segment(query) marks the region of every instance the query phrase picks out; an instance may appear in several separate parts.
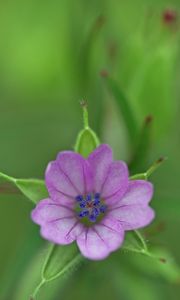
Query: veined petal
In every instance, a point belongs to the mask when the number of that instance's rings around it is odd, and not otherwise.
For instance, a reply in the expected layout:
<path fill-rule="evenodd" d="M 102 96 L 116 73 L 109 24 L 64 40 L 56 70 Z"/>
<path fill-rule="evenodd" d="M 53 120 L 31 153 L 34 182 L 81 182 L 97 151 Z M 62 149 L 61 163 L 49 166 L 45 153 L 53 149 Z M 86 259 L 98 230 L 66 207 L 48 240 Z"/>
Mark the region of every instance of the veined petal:
<path fill-rule="evenodd" d="M 124 239 L 124 231 L 123 227 L 119 221 L 110 217 L 106 216 L 99 224 L 95 225 L 96 230 L 97 230 L 104 241 L 105 241 L 109 248 L 111 252 L 117 250 L 121 245 Z"/>
<path fill-rule="evenodd" d="M 33 221 L 41 226 L 41 233 L 42 237 L 54 243 L 61 244 L 68 244 L 73 242 L 82 231 L 84 226 L 80 223 L 75 216 L 74 211 L 69 207 L 57 204 L 50 199 L 46 199 L 39 202 L 36 207 L 32 212 L 31 216 Z"/>
<path fill-rule="evenodd" d="M 101 190 L 104 182 L 107 176 L 108 171 L 113 159 L 112 150 L 108 145 L 104 144 L 102 144 L 95 150 L 91 153 L 88 159 L 89 163 L 90 163 L 93 174 L 93 184 L 94 192 L 98 192 L 98 194 Z"/>
<path fill-rule="evenodd" d="M 103 184 L 102 188 L 101 195 L 105 200 L 106 202 L 111 204 L 120 200 L 121 198 L 125 193 L 128 187 L 128 170 L 127 166 L 124 162 L 120 161 L 115 161 L 111 163 L 107 176 Z"/>
<path fill-rule="evenodd" d="M 75 218 L 66 218 L 53 222 L 51 222 L 41 227 L 41 236 L 49 241 L 50 241 L 56 244 L 64 245 L 72 243 L 80 235 L 83 230 L 83 225 Z"/>
<path fill-rule="evenodd" d="M 87 228 L 86 229 L 82 234 L 78 236 L 77 241 L 78 246 L 82 254 L 86 257 L 93 260 L 100 260 L 106 258 L 110 253 L 114 251 L 120 247 L 123 241 L 124 236 L 124 232 L 123 228 L 118 225 L 118 231 L 117 228 L 117 224 L 116 219 L 114 222 L 109 220 L 107 220 L 99 224 L 94 225 L 93 227 Z"/>
<path fill-rule="evenodd" d="M 134 181 L 130 181 L 129 184 L 127 191 L 125 194 L 116 206 L 139 204 L 143 204 L 141 205 L 147 204 L 149 203 L 153 195 L 153 186 L 150 182 L 143 180 L 132 180 Z"/>
<path fill-rule="evenodd" d="M 125 231 L 126 230 L 132 230 L 144 227 L 151 223 L 154 218 L 155 214 L 153 210 L 153 209 L 146 205 L 142 205 L 138 204 L 137 205 L 133 204 L 134 205 L 127 205 L 115 207 L 111 210 L 108 212 L 108 216 L 117 220 L 121 223 Z"/>
<path fill-rule="evenodd" d="M 72 219 L 75 215 L 74 210 L 73 212 L 73 207 L 60 205 L 61 204 L 56 203 L 50 199 L 49 198 L 47 199 L 41 200 L 36 206 L 31 213 L 31 217 L 34 222 L 40 225 L 43 225 L 59 218 L 63 218 L 68 217 L 66 218 L 72 217 Z"/>
<path fill-rule="evenodd" d="M 85 194 L 92 191 L 92 174 L 90 166 L 88 161 L 81 156 L 80 154 L 70 151 L 63 151 L 65 152 L 60 152 L 57 157 L 57 161 L 60 168 L 63 172 L 69 179 L 72 183 L 76 190 L 80 192 L 80 194 Z"/>
<path fill-rule="evenodd" d="M 60 153 L 57 157 L 56 161 L 50 163 L 46 171 L 46 184 L 50 195 L 53 200 L 62 203 L 69 203 L 73 201 L 76 196 L 90 192 L 92 189 L 92 175 L 89 163 L 78 154 L 70 151 L 66 151 Z"/>

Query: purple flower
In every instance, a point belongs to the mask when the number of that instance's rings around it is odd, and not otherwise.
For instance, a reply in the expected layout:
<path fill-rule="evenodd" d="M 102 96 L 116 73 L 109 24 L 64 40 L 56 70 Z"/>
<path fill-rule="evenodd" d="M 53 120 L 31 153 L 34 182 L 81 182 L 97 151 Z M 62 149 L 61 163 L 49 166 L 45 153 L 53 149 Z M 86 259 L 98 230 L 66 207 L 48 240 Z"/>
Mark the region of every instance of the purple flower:
<path fill-rule="evenodd" d="M 101 145 L 95 151 L 91 153 L 87 160 L 80 155 L 71 151 L 60 152 L 55 161 L 50 162 L 47 168 L 45 176 L 46 185 L 49 193 L 49 198 L 40 201 L 32 212 L 32 220 L 41 226 L 41 236 L 54 243 L 63 245 L 72 243 L 75 239 L 82 254 L 86 257 L 93 260 L 98 260 L 103 259 L 121 246 L 124 239 L 124 232 L 130 230 L 138 229 L 147 225 L 154 219 L 154 212 L 148 205 L 153 193 L 153 187 L 151 183 L 143 180 L 136 180 L 130 181 L 128 178 L 128 169 L 125 163 L 121 161 L 113 161 L 112 150 L 108 145 Z"/>

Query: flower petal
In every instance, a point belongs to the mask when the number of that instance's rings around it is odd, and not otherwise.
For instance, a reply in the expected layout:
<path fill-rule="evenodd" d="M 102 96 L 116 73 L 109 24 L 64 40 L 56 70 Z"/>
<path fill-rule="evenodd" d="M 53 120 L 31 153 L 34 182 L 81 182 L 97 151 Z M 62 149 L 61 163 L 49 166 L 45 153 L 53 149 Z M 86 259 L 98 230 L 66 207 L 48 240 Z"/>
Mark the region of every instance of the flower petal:
<path fill-rule="evenodd" d="M 153 193 L 153 185 L 149 182 L 142 180 L 135 180 L 129 182 L 128 190 L 120 201 L 118 206 L 127 205 L 140 204 L 145 205 L 143 204 L 148 204 L 152 197 Z"/>
<path fill-rule="evenodd" d="M 124 239 L 124 230 L 121 224 L 118 220 L 109 217 L 105 217 L 99 224 L 95 225 L 96 228 L 103 239 L 107 244 L 111 252 L 117 250 L 121 245 Z"/>
<path fill-rule="evenodd" d="M 103 185 L 101 193 L 101 196 L 105 199 L 107 203 L 113 203 L 119 201 L 126 191 L 128 187 L 128 169 L 125 163 L 121 161 L 115 161 L 110 165 L 108 173 Z"/>
<path fill-rule="evenodd" d="M 73 218 L 69 219 L 65 219 L 57 221 L 57 222 L 46 224 L 46 226 L 42 226 L 41 229 L 41 236 L 49 241 L 54 243 L 57 244 L 64 245 L 72 243 L 73 241 L 77 239 L 77 236 L 79 236 L 83 230 L 83 226 L 77 219 Z"/>
<path fill-rule="evenodd" d="M 47 199 L 40 201 L 36 207 L 32 212 L 31 216 L 33 221 L 41 226 L 41 235 L 46 239 L 54 243 L 61 244 L 67 244 L 72 243 L 83 230 L 83 226 L 77 219 L 74 214 L 74 212 L 71 208 L 60 205 L 55 203 L 50 199 Z"/>
<path fill-rule="evenodd" d="M 93 260 L 100 260 L 105 258 L 112 252 L 119 248 L 123 241 L 124 235 L 124 231 L 122 227 L 119 223 L 117 227 L 117 221 L 115 220 L 107 220 L 103 222 L 98 224 L 97 224 L 92 227 L 86 229 L 82 234 L 78 236 L 77 241 L 78 246 L 82 254 L 86 257 Z"/>
<path fill-rule="evenodd" d="M 55 202 L 48 198 L 48 199 L 41 200 L 36 206 L 32 212 L 31 215 L 32 220 L 36 223 L 40 225 L 43 225 L 59 218 L 72 217 L 75 215 L 73 209 L 70 207 L 61 205 Z"/>
<path fill-rule="evenodd" d="M 60 152 L 58 156 L 56 161 L 50 163 L 46 171 L 46 184 L 51 197 L 54 201 L 58 201 L 60 203 L 71 203 L 77 195 L 79 195 L 90 192 L 92 189 L 92 175 L 89 163 L 78 154 L 70 151 L 66 151 L 64 152 Z"/>
<path fill-rule="evenodd" d="M 134 205 L 120 206 L 117 208 L 113 208 L 112 210 L 108 212 L 108 216 L 109 216 L 118 220 L 122 225 L 125 231 L 126 230 L 132 230 L 144 227 L 151 223 L 154 218 L 155 215 L 153 209 L 146 205 L 142 205 L 138 204 L 137 205 L 133 204 Z"/>
<path fill-rule="evenodd" d="M 93 178 L 94 184 L 93 183 L 94 192 L 100 192 L 102 188 L 102 186 L 107 176 L 108 171 L 113 159 L 112 153 L 112 149 L 107 145 L 105 144 L 101 144 L 96 150 L 91 153 L 88 159 L 89 162 L 91 166 L 93 174 Z"/>

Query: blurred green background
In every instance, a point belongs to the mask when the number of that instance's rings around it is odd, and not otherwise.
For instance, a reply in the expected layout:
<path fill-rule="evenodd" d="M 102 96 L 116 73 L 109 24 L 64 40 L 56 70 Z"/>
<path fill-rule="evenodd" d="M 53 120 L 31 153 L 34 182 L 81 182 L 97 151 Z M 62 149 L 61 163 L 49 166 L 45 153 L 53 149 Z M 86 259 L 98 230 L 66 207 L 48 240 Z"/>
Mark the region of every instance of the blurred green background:
<path fill-rule="evenodd" d="M 47 163 L 55 158 L 58 151 L 73 148 L 78 131 L 82 128 L 82 113 L 78 101 L 83 98 L 87 99 L 91 126 L 98 134 L 102 142 L 106 142 L 113 146 L 115 157 L 129 162 L 132 152 L 123 118 L 116 101 L 106 85 L 106 81 L 100 75 L 101 70 L 108 70 L 109 74 L 114 78 L 128 98 L 138 126 L 142 125 L 144 118 L 148 115 L 152 115 L 153 119 L 150 149 L 140 171 L 144 171 L 157 158 L 162 155 L 168 156 L 168 160 L 152 177 L 155 187 L 155 194 L 152 206 L 157 210 L 157 217 L 148 236 L 149 242 L 167 248 L 172 254 L 176 261 L 180 266 L 180 244 L 179 237 L 180 215 L 179 183 L 180 173 L 179 149 L 180 144 L 179 107 L 180 49 L 179 45 L 180 29 L 180 0 L 168 1 L 159 0 L 93 1 L 72 0 L 66 1 L 34 1 L 10 0 L 1 2 L 0 7 L 0 143 L 0 171 L 15 177 L 26 178 L 32 177 L 43 178 Z M 62 286 L 56 282 L 49 284 L 49 288 L 40 295 L 42 300 L 77 299 L 95 299 L 152 300 L 180 299 L 180 280 L 170 280 L 155 273 L 143 270 L 138 263 L 139 258 L 120 252 L 102 262 L 93 262 L 84 266 Z M 0 300 L 27 300 L 20 294 L 23 287 L 25 291 L 23 295 L 30 293 L 26 285 L 29 279 L 28 270 L 36 263 L 35 256 L 45 242 L 40 239 L 38 227 L 30 221 L 30 212 L 33 206 L 25 197 L 0 189 L 0 234 L 1 238 L 0 257 Z M 166 20 L 167 9 L 171 9 L 177 13 L 172 20 Z M 50 295 L 52 289 L 56 290 L 56 294 Z"/>

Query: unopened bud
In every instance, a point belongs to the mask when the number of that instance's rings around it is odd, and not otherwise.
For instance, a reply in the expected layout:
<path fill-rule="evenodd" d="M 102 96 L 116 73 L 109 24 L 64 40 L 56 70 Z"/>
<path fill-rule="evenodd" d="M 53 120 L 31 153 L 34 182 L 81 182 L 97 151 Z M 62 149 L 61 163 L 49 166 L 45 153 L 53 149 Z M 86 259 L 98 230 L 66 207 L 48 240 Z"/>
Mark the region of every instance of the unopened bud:
<path fill-rule="evenodd" d="M 174 23 L 177 19 L 177 12 L 175 10 L 171 9 L 166 9 L 163 13 L 163 20 L 165 24 L 170 24 Z"/>
<path fill-rule="evenodd" d="M 109 74 L 107 70 L 103 69 L 105 70 L 101 70 L 100 75 L 105 78 L 108 77 Z"/>

